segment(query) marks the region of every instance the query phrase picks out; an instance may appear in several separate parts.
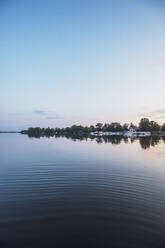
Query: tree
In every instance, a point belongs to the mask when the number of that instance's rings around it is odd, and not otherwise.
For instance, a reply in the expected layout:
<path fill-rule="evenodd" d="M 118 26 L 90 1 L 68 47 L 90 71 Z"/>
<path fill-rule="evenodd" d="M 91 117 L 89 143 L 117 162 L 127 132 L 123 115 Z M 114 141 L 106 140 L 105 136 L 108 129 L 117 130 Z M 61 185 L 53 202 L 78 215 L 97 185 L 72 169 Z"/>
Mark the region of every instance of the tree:
<path fill-rule="evenodd" d="M 88 129 L 89 134 L 90 132 L 94 132 L 95 130 L 94 126 L 92 125 L 91 124 L 89 128 Z"/>
<path fill-rule="evenodd" d="M 148 118 L 142 118 L 140 121 L 139 125 L 139 129 L 142 131 L 149 131 L 150 129 L 150 122 Z"/>
<path fill-rule="evenodd" d="M 103 124 L 101 123 L 97 123 L 96 126 L 97 131 L 101 131 L 102 129 Z"/>
<path fill-rule="evenodd" d="M 161 130 L 164 131 L 165 131 L 165 122 L 162 126 Z"/>
<path fill-rule="evenodd" d="M 104 132 L 108 131 L 108 125 L 109 124 L 105 123 L 102 128 L 102 129 Z"/>
<path fill-rule="evenodd" d="M 159 131 L 160 130 L 160 126 L 157 122 L 153 121 L 151 121 L 150 124 L 150 131 Z"/>
<path fill-rule="evenodd" d="M 108 131 L 115 132 L 117 132 L 122 131 L 122 127 L 120 123 L 116 122 L 114 122 L 110 124 L 108 128 Z"/>
<path fill-rule="evenodd" d="M 131 122 L 129 128 L 136 129 L 138 128 Z"/>
<path fill-rule="evenodd" d="M 122 127 L 123 131 L 128 131 L 129 127 L 129 124 L 126 123 L 122 125 L 124 126 Z"/>

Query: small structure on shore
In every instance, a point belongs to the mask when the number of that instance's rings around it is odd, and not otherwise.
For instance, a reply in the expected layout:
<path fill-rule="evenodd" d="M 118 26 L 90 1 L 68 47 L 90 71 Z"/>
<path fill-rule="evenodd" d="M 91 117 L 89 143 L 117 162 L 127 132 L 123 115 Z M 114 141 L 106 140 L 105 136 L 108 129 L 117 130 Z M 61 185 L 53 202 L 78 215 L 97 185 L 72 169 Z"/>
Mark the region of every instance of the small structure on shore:
<path fill-rule="evenodd" d="M 90 135 L 93 136 L 98 136 L 96 137 L 103 136 L 122 136 L 123 134 L 123 132 L 110 132 L 106 131 L 108 132 L 96 131 L 95 132 L 91 132 Z"/>
<path fill-rule="evenodd" d="M 138 131 L 132 128 L 131 128 L 127 131 L 123 132 L 119 131 L 121 132 L 117 131 L 119 132 L 113 132 L 105 131 L 107 132 L 99 131 L 91 132 L 90 135 L 93 136 L 99 137 L 104 136 L 122 136 L 134 138 L 135 137 L 144 137 L 151 136 L 151 132 L 147 131 Z"/>
<path fill-rule="evenodd" d="M 126 131 L 128 132 L 124 133 L 124 136 L 129 137 L 144 137 L 151 136 L 151 132 L 147 131 L 137 131 L 131 132 L 133 131 Z"/>

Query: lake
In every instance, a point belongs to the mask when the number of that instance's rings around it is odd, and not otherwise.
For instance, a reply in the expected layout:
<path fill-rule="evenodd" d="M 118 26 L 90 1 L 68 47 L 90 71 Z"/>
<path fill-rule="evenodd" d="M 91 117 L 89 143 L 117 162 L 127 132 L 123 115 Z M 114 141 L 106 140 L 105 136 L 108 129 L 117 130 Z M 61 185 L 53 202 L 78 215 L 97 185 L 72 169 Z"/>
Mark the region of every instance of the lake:
<path fill-rule="evenodd" d="M 84 247 L 144 248 L 150 248 L 165 247 L 165 142 L 161 139 L 148 145 L 148 140 L 124 140 L 109 142 L 98 138 L 92 140 L 88 138 L 83 140 L 50 137 L 50 138 L 42 137 L 38 139 L 19 134 L 0 134 L 0 247 L 19 247 L 23 248 L 54 247 L 58 248 L 69 247 L 79 248 Z"/>

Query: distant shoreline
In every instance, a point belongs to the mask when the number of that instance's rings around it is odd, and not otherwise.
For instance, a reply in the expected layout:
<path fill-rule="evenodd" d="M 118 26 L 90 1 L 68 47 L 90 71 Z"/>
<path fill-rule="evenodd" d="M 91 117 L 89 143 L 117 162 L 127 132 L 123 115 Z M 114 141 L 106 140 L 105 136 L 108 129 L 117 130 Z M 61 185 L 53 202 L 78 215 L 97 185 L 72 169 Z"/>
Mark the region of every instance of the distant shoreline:
<path fill-rule="evenodd" d="M 159 131 L 157 132 L 156 130 L 155 132 L 151 132 L 151 136 L 155 136 L 160 137 L 165 136 L 165 132 Z M 28 132 L 24 133 L 26 132 L 18 131 L 0 131 L 0 134 L 3 133 L 1 134 L 6 133 L 17 133 L 24 134 L 28 135 Z M 43 137 L 48 137 L 45 135 L 43 135 Z M 65 133 L 64 136 L 67 135 L 67 133 Z M 62 136 L 64 135 L 57 135 L 58 136 Z M 89 133 L 88 136 L 91 136 Z M 86 136 L 85 133 L 84 136 Z M 55 135 L 53 135 L 53 136 L 57 136 Z"/>
<path fill-rule="evenodd" d="M 140 121 L 138 126 L 137 126 L 132 123 L 129 124 L 127 123 L 122 124 L 118 122 L 106 123 L 97 123 L 94 127 L 94 125 L 87 126 L 77 125 L 73 125 L 69 127 L 63 128 L 57 128 L 59 127 L 54 128 L 46 127 L 48 128 L 35 127 L 31 127 L 26 130 L 16 131 L 0 131 L 0 133 L 17 133 L 26 134 L 31 137 L 42 137 L 46 136 L 50 137 L 57 136 L 64 136 L 68 135 L 77 136 L 113 136 L 117 135 L 118 136 L 122 135 L 127 136 L 158 136 L 160 137 L 165 136 L 165 122 L 163 125 L 159 125 L 156 121 L 151 121 L 147 118 L 142 118 Z"/>
<path fill-rule="evenodd" d="M 21 131 L 0 131 L 0 133 L 21 133 Z"/>

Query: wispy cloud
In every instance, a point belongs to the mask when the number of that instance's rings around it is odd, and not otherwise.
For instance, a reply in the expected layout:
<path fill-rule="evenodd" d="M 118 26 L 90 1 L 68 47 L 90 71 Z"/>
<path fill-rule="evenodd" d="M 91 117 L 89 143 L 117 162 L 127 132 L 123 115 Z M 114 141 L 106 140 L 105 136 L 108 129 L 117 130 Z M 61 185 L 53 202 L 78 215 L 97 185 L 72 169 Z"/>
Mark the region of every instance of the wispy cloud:
<path fill-rule="evenodd" d="M 164 118 L 165 118 L 165 108 L 160 108 L 162 109 L 156 109 L 152 111 L 141 113 L 137 116 L 144 117 L 148 118 L 146 117 L 150 118 L 152 117 L 155 118 L 161 118 L 159 119 Z"/>
<path fill-rule="evenodd" d="M 41 115 L 46 115 L 48 113 L 46 111 L 40 110 L 34 110 L 32 111 L 34 114 Z"/>
<path fill-rule="evenodd" d="M 38 110 L 33 110 L 32 112 L 35 114 L 40 115 L 45 117 L 45 119 L 51 119 L 49 120 L 53 119 L 51 120 L 56 119 L 62 119 L 64 118 L 55 112 L 53 111 Z"/>
<path fill-rule="evenodd" d="M 158 119 L 165 119 L 165 116 L 160 116 L 158 117 L 156 118 Z"/>
<path fill-rule="evenodd" d="M 60 116 L 48 116 L 44 118 L 52 120 L 55 119 L 64 119 Z"/>

